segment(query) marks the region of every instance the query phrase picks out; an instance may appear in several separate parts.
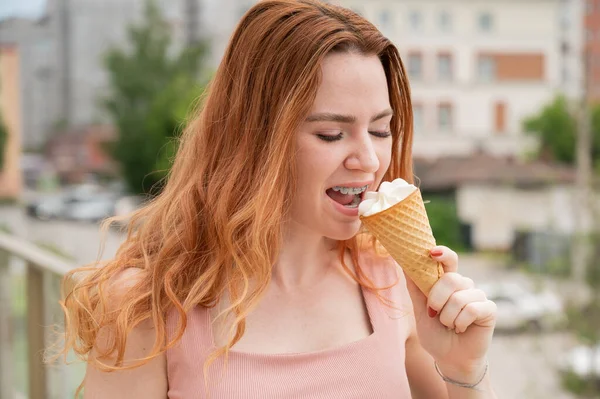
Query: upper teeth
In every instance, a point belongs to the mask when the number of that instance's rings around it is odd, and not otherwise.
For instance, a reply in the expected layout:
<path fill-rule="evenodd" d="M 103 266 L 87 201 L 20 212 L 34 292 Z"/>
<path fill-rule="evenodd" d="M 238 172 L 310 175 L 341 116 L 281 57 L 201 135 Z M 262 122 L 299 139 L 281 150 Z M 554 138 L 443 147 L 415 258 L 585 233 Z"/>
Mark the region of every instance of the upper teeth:
<path fill-rule="evenodd" d="M 350 194 L 357 195 L 367 190 L 368 186 L 369 185 L 366 185 L 362 187 L 347 187 L 337 186 L 333 187 L 333 190 L 336 191 L 340 192 L 345 195 Z"/>

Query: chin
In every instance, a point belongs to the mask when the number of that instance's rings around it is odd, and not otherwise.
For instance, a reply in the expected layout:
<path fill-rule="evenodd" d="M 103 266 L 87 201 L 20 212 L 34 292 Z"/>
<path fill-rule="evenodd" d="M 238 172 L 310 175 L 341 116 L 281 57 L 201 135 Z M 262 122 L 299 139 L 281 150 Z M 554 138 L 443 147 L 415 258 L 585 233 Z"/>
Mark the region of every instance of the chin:
<path fill-rule="evenodd" d="M 339 241 L 343 241 L 348 240 L 356 236 L 359 231 L 361 226 L 361 222 L 357 220 L 355 223 L 348 224 L 344 226 L 340 226 L 340 228 L 334 230 L 330 230 L 326 236 L 331 239 Z"/>

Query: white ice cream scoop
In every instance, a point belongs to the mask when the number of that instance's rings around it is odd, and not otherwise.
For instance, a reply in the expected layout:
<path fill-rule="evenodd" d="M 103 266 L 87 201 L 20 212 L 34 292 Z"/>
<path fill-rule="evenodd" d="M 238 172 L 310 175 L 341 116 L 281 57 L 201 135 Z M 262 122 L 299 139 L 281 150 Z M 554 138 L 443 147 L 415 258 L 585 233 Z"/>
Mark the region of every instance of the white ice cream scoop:
<path fill-rule="evenodd" d="M 369 216 L 387 209 L 408 197 L 411 194 L 418 188 L 399 177 L 391 182 L 383 182 L 377 192 L 366 192 L 363 200 L 359 205 L 359 216 Z"/>

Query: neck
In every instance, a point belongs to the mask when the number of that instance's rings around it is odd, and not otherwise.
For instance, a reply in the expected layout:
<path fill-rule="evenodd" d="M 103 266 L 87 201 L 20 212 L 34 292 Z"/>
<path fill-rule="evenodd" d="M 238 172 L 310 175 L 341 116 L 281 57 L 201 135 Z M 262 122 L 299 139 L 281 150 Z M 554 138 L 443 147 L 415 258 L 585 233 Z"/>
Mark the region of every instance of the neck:
<path fill-rule="evenodd" d="M 315 286 L 333 268 L 338 264 L 339 253 L 338 248 L 338 241 L 314 234 L 295 222 L 291 222 L 284 232 L 282 244 L 278 259 L 272 268 L 272 283 L 276 285 L 283 290 L 290 291 Z"/>

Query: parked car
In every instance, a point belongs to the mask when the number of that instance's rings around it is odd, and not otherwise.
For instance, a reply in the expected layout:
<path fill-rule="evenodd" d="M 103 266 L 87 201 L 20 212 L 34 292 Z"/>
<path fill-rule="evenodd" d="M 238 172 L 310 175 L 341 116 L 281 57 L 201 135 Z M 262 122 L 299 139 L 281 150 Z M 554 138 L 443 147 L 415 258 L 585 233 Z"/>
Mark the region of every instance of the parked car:
<path fill-rule="evenodd" d="M 65 198 L 64 194 L 56 194 L 43 197 L 27 205 L 26 210 L 28 215 L 42 220 L 49 220 L 57 218 L 60 218 L 64 210 L 65 204 Z"/>
<path fill-rule="evenodd" d="M 84 200 L 71 199 L 66 202 L 62 217 L 68 220 L 91 222 L 98 222 L 106 218 L 114 215 L 115 200 L 112 198 L 104 196 L 97 196 L 97 197 Z"/>
<path fill-rule="evenodd" d="M 99 186 L 92 184 L 83 184 L 67 187 L 62 191 L 52 195 L 44 196 L 27 206 L 27 211 L 29 215 L 43 220 L 58 219 L 63 219 L 96 222 L 110 216 L 114 215 L 114 211 L 117 194 L 111 191 L 106 190 Z"/>
<path fill-rule="evenodd" d="M 496 330 L 500 332 L 533 331 L 540 331 L 556 329 L 566 323 L 566 316 L 562 299 L 557 295 L 550 291 L 535 292 L 516 282 L 495 282 L 482 284 L 478 287 L 483 290 L 488 298 L 497 304 L 497 315 Z"/>

